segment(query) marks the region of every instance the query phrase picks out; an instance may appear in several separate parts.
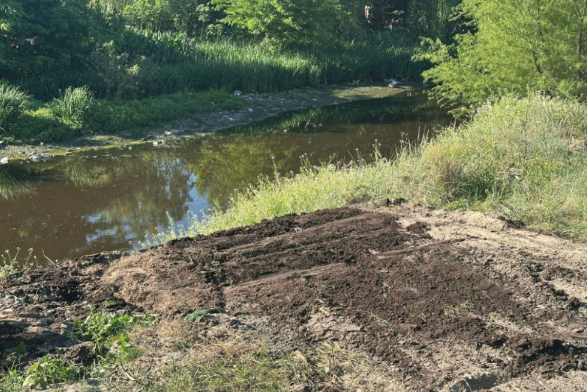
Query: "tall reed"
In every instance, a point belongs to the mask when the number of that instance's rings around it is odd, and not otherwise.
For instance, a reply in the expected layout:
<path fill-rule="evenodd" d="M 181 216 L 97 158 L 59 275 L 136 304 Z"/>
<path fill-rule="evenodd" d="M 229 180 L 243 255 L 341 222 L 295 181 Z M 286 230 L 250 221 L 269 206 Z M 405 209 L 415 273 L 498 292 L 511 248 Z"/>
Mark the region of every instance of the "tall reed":
<path fill-rule="evenodd" d="M 302 86 L 312 86 L 323 83 L 339 83 L 361 81 L 381 80 L 385 77 L 396 76 L 417 79 L 427 64 L 412 62 L 411 57 L 420 50 L 417 40 L 397 34 L 346 37 L 328 47 L 310 48 L 293 52 L 275 52 L 254 41 L 228 38 L 215 40 L 191 39 L 180 34 L 143 32 L 129 29 L 115 42 L 105 46 L 94 55 L 95 69 L 54 75 L 46 74 L 23 80 L 19 82 L 38 99 L 49 100 L 55 97 L 55 93 L 70 86 L 74 87 L 87 86 L 100 98 L 139 99 L 158 95 L 189 91 L 203 91 L 211 89 L 254 91 L 258 92 L 281 91 Z"/>
<path fill-rule="evenodd" d="M 29 96 L 19 88 L 4 82 L 0 82 L 0 131 L 6 134 L 9 134 L 10 128 L 11 125 L 18 120 L 25 108 L 25 107 L 29 100 Z"/>
<path fill-rule="evenodd" d="M 61 98 L 54 99 L 50 106 L 51 112 L 55 118 L 75 128 L 81 128 L 87 123 L 88 114 L 93 103 L 93 93 L 86 87 L 81 87 L 77 88 L 69 87 L 64 92 Z"/>

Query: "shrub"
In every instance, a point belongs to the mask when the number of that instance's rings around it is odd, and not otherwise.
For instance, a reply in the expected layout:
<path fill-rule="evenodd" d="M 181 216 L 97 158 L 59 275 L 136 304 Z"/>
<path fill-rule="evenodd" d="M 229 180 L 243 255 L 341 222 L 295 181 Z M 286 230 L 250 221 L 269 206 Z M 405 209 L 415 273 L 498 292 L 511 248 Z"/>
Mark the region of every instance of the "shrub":
<path fill-rule="evenodd" d="M 76 128 L 81 128 L 86 124 L 88 113 L 93 103 L 93 93 L 86 87 L 75 88 L 69 87 L 65 91 L 62 97 L 53 100 L 50 106 L 53 116 L 66 124 Z"/>
<path fill-rule="evenodd" d="M 29 96 L 19 88 L 6 83 L 0 83 L 0 129 L 6 134 L 8 134 L 10 125 L 18 120 L 29 100 Z"/>

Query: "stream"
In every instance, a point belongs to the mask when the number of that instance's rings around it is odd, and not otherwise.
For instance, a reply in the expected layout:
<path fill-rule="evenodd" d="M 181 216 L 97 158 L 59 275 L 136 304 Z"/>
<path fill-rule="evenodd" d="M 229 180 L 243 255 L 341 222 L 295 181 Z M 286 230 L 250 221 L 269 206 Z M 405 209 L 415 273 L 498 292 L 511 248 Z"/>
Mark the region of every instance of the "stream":
<path fill-rule="evenodd" d="M 0 253 L 7 249 L 13 254 L 19 247 L 23 256 L 30 247 L 39 259 L 59 260 L 103 251 L 135 249 L 146 234 L 168 229 L 171 225 L 186 225 L 194 214 L 198 217 L 212 206 L 222 209 L 227 207 L 230 196 L 234 191 L 256 183 L 260 176 L 270 176 L 276 171 L 283 174 L 299 171 L 301 155 L 307 158 L 311 164 L 358 159 L 370 160 L 376 140 L 384 157 L 392 157 L 402 140 L 413 141 L 453 122 L 452 118 L 432 103 L 420 92 L 389 98 L 357 102 L 278 115 L 266 120 L 232 128 L 194 139 L 166 138 L 159 147 L 152 142 L 124 149 L 97 150 L 35 163 L 19 162 L 0 166 Z"/>

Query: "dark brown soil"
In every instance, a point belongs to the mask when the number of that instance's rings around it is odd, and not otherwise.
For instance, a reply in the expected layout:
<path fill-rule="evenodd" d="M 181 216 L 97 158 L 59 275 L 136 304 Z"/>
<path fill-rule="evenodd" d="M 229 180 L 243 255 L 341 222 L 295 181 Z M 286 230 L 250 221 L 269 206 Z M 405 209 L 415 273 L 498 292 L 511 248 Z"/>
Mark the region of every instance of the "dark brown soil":
<path fill-rule="evenodd" d="M 587 341 L 584 335 L 587 272 L 579 263 L 583 249 L 559 239 L 557 250 L 550 246 L 550 237 L 508 228 L 506 223 L 475 216 L 455 217 L 422 209 L 391 204 L 389 208 L 351 207 L 299 216 L 287 216 L 255 225 L 191 239 L 173 241 L 160 247 L 126 256 L 114 253 L 96 255 L 66 262 L 62 267 L 0 280 L 0 290 L 4 295 L 0 325 L 0 349 L 5 355 L 21 341 L 31 348 L 31 357 L 77 344 L 66 335 L 74 318 L 87 314 L 89 304 L 99 308 L 108 299 L 109 310 L 145 311 L 166 318 L 178 318 L 195 311 L 214 308 L 230 314 L 234 319 L 266 333 L 277 356 L 295 349 L 325 341 L 337 341 L 343 346 L 368 353 L 379 364 L 386 364 L 390 380 L 399 381 L 408 390 L 484 390 L 531 377 L 563 377 L 569 372 L 587 372 Z"/>

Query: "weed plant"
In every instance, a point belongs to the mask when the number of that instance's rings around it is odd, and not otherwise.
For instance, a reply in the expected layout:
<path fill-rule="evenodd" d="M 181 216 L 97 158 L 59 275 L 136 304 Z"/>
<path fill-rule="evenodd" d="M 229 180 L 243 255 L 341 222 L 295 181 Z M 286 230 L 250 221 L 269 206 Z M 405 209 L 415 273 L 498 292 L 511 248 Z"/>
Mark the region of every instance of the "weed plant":
<path fill-rule="evenodd" d="M 32 389 L 44 389 L 52 385 L 63 383 L 68 384 L 76 382 L 86 377 L 99 377 L 110 376 L 115 373 L 122 363 L 136 358 L 140 352 L 136 345 L 130 342 L 129 333 L 138 326 L 145 327 L 153 326 L 155 319 L 149 315 L 137 316 L 119 315 L 97 312 L 93 312 L 85 318 L 74 320 L 72 335 L 81 340 L 91 342 L 91 348 L 90 352 L 94 360 L 92 366 L 86 367 L 69 363 L 61 359 L 47 355 L 39 359 L 25 371 L 20 371 L 16 368 L 10 369 L 0 376 L 0 391 L 13 392 Z M 27 351 L 23 343 L 22 355 Z"/>
<path fill-rule="evenodd" d="M 29 96 L 19 88 L 4 82 L 0 82 L 0 129 L 4 134 L 8 134 L 10 130 L 10 126 L 18 119 L 24 110 L 29 100 Z"/>
<path fill-rule="evenodd" d="M 77 380 L 80 375 L 80 371 L 76 366 L 67 364 L 62 360 L 53 358 L 49 355 L 46 355 L 30 367 L 26 372 L 22 386 L 32 388 L 39 388 L 44 389 L 51 385 L 59 383 L 70 383 Z"/>
<path fill-rule="evenodd" d="M 93 92 L 90 91 L 88 87 L 82 87 L 76 88 L 68 87 L 64 92 L 61 98 L 57 98 L 52 101 L 49 107 L 54 118 L 75 129 L 82 128 L 86 125 L 89 112 L 93 103 Z"/>
<path fill-rule="evenodd" d="M 21 248 L 17 247 L 15 253 L 11 253 L 10 250 L 5 250 L 4 253 L 0 254 L 0 276 L 6 276 L 23 271 L 27 271 L 41 268 L 41 265 L 37 259 L 37 257 L 33 255 L 33 248 L 29 248 L 26 255 L 21 255 Z"/>
<path fill-rule="evenodd" d="M 351 201 L 377 201 L 402 198 L 428 206 L 453 209 L 466 208 L 522 221 L 533 228 L 564 234 L 585 241 L 587 237 L 587 182 L 587 108 L 581 103 L 534 94 L 528 98 L 506 97 L 497 102 L 487 104 L 479 109 L 472 120 L 457 128 L 447 128 L 433 140 L 427 139 L 420 141 L 418 145 L 403 145 L 393 162 L 384 158 L 377 153 L 373 164 L 357 161 L 346 164 L 325 164 L 320 167 L 304 166 L 299 174 L 284 177 L 277 175 L 234 195 L 226 212 L 216 211 L 183 230 L 177 230 L 149 238 L 147 244 L 159 243 L 177 236 L 204 234 L 239 226 L 244 226 L 285 214 L 311 212 L 319 209 L 340 207 Z"/>

